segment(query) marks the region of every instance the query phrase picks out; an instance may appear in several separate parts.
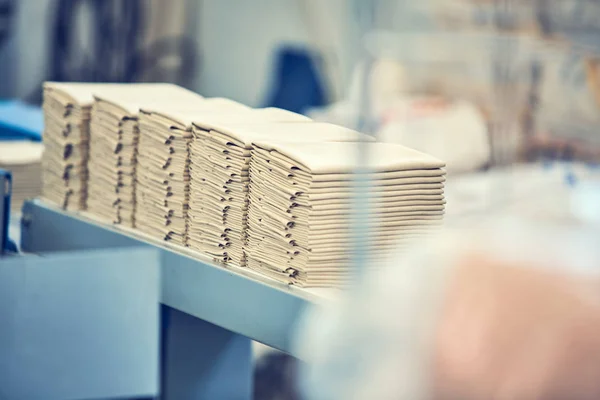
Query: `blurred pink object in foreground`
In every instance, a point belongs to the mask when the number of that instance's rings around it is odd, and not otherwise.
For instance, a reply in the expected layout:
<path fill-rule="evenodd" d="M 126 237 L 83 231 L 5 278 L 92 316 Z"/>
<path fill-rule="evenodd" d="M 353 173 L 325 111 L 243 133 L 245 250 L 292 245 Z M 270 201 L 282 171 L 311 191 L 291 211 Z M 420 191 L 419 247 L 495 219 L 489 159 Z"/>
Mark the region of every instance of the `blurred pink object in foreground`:
<path fill-rule="evenodd" d="M 521 221 L 508 220 L 490 223 L 480 229 L 448 231 L 407 258 L 390 259 L 386 269 L 371 272 L 360 287 L 333 306 L 313 311 L 298 336 L 299 346 L 307 362 L 306 377 L 308 399 L 455 399 L 597 399 L 600 395 L 600 317 L 600 254 L 597 228 L 530 225 Z"/>

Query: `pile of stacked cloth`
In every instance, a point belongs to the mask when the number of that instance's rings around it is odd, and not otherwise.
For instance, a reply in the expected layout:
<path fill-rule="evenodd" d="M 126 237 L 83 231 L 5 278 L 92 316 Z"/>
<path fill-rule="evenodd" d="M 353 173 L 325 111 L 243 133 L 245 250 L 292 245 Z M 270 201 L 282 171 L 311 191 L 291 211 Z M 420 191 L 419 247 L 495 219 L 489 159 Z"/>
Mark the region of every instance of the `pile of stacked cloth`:
<path fill-rule="evenodd" d="M 298 114 L 275 108 L 266 108 L 233 117 L 196 119 L 194 123 L 194 138 L 190 150 L 191 172 L 188 242 L 189 247 L 208 255 L 218 262 L 241 266 L 245 265 L 243 253 L 248 205 L 249 166 L 251 145 L 253 140 L 277 137 L 304 140 L 357 140 L 362 137 L 366 137 L 348 129 L 328 124 L 314 123 L 308 118 Z"/>
<path fill-rule="evenodd" d="M 41 161 L 43 150 L 43 144 L 39 142 L 27 141 L 2 141 L 0 144 L 0 169 L 11 171 L 12 177 L 12 187 L 11 208 L 13 212 L 19 212 L 25 200 L 39 196 L 41 192 Z"/>
<path fill-rule="evenodd" d="M 106 85 L 99 87 L 94 93 L 95 100 L 90 123 L 90 138 L 88 192 L 88 211 L 103 220 L 131 227 L 136 227 L 136 181 L 139 132 L 138 119 L 139 111 L 142 106 L 173 106 L 177 104 L 188 107 L 201 102 L 203 97 L 179 86 L 165 83 L 139 83 L 141 84 Z"/>
<path fill-rule="evenodd" d="M 250 112 L 250 108 L 234 101 L 220 98 L 212 98 L 193 104 L 142 108 L 139 119 L 140 137 L 138 148 L 138 165 L 137 214 L 136 227 L 148 235 L 180 245 L 186 245 L 188 208 L 190 184 L 190 171 L 189 148 L 192 137 L 192 123 L 198 115 L 216 115 L 224 113 L 241 113 Z"/>
<path fill-rule="evenodd" d="M 254 143 L 250 166 L 250 202 L 247 237 L 245 249 L 248 267 L 285 283 L 308 287 L 344 286 L 351 279 L 349 266 L 354 250 L 354 225 L 357 221 L 353 215 L 354 185 L 353 179 L 360 144 L 367 155 L 363 178 L 369 178 L 369 203 L 365 212 L 371 233 L 365 243 L 373 260 L 384 259 L 391 251 L 406 246 L 439 228 L 443 218 L 445 203 L 443 193 L 445 178 L 444 163 L 433 157 L 399 145 L 379 143 L 297 143 L 265 141 Z"/>
<path fill-rule="evenodd" d="M 43 91 L 44 129 L 43 139 L 45 148 L 42 159 L 42 197 L 66 210 L 85 210 L 87 202 L 87 193 L 89 130 L 90 115 L 93 102 L 93 91 L 99 85 L 80 83 L 67 83 L 45 82 Z"/>

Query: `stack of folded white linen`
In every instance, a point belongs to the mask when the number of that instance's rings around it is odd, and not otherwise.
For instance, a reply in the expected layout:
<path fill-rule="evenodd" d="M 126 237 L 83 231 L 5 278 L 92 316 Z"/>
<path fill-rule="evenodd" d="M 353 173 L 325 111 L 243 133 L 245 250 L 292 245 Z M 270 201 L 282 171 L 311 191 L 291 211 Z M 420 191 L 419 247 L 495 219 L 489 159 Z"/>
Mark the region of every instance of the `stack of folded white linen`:
<path fill-rule="evenodd" d="M 138 180 L 137 198 L 138 202 L 136 224 L 137 228 L 149 235 L 181 245 L 186 245 L 188 207 L 190 183 L 190 163 L 189 148 L 192 137 L 192 123 L 197 117 L 225 114 L 236 114 L 250 112 L 250 108 L 234 101 L 220 98 L 205 99 L 199 104 L 151 107 L 142 108 L 139 121 L 140 131 L 137 180 Z"/>
<path fill-rule="evenodd" d="M 87 193 L 89 130 L 90 114 L 93 102 L 93 92 L 100 84 L 45 82 L 43 91 L 44 129 L 43 139 L 45 147 L 42 159 L 42 170 L 43 178 L 42 197 L 65 209 L 72 210 L 86 210 Z"/>
<path fill-rule="evenodd" d="M 20 212 L 24 201 L 39 196 L 41 192 L 41 160 L 44 147 L 42 143 L 29 141 L 0 141 L 0 168 L 11 172 L 12 180 L 11 208 L 13 212 Z"/>
<path fill-rule="evenodd" d="M 247 197 L 249 150 L 244 150 L 245 144 L 240 142 L 236 132 L 270 131 L 269 126 L 276 127 L 278 122 L 286 125 L 292 122 L 306 123 L 313 120 L 299 114 L 276 108 L 264 108 L 237 115 L 225 115 L 196 118 L 193 131 L 194 135 L 190 150 L 191 172 L 190 199 L 188 217 L 188 244 L 190 248 L 203 252 L 219 262 L 230 262 L 236 265 L 242 265 L 242 249 Z"/>
<path fill-rule="evenodd" d="M 351 277 L 350 263 L 355 249 L 353 224 L 358 221 L 353 215 L 354 173 L 357 165 L 358 145 L 354 143 L 298 143 L 263 141 L 254 143 L 250 166 L 250 199 L 246 248 L 247 266 L 283 282 L 303 286 L 343 286 Z M 373 258 L 384 258 L 391 250 L 400 248 L 422 238 L 441 225 L 445 205 L 443 190 L 445 178 L 444 163 L 436 158 L 399 145 L 379 143 L 360 143 L 365 147 L 367 164 L 363 178 L 369 178 L 369 202 L 365 211 L 371 234 L 364 239 Z"/>
<path fill-rule="evenodd" d="M 298 142 L 353 141 L 369 141 L 373 138 L 346 128 L 330 124 L 313 122 L 304 117 L 281 110 L 258 110 L 259 117 L 244 122 L 230 120 L 224 123 L 207 124 L 194 124 L 194 139 L 191 152 L 192 166 L 189 242 L 190 247 L 209 255 L 215 260 L 238 266 L 246 266 L 243 248 L 246 238 L 248 203 L 249 168 L 252 145 L 253 141 L 266 140 L 281 140 Z M 283 122 L 265 122 L 266 118 Z"/>
<path fill-rule="evenodd" d="M 202 96 L 176 85 L 164 83 L 138 83 L 140 84 L 108 85 L 99 87 L 94 93 L 95 100 L 90 123 L 90 142 L 88 192 L 88 211 L 106 221 L 131 227 L 136 226 L 136 181 L 139 132 L 138 119 L 139 111 L 142 106 L 175 106 L 188 107 L 203 102 Z"/>

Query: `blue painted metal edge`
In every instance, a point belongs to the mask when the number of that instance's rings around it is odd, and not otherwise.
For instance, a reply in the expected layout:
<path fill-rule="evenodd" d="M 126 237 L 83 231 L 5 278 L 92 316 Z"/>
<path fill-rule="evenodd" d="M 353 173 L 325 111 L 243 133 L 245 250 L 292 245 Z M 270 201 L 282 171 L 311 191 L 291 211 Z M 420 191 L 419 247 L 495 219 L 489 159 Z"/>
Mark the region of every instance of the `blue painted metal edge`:
<path fill-rule="evenodd" d="M 159 261 L 159 252 L 149 247 L 88 251 L 59 252 L 42 256 L 31 255 L 7 257 L 0 261 L 0 355 L 0 399 L 91 399 L 156 397 L 159 392 Z"/>
<path fill-rule="evenodd" d="M 1 187 L 0 189 L 2 197 L 2 207 L 0 207 L 0 213 L 3 213 L 0 217 L 0 254 L 1 254 L 8 249 L 9 235 L 10 212 L 11 208 L 12 179 L 11 171 L 0 169 L 0 183 Z"/>
<path fill-rule="evenodd" d="M 90 249 L 142 246 L 153 246 L 161 251 L 161 303 L 241 335 L 294 355 L 291 339 L 297 322 L 306 308 L 317 303 L 319 299 L 301 290 L 278 283 L 266 277 L 261 277 L 244 268 L 224 268 L 180 246 L 173 246 L 157 240 L 142 237 L 131 230 L 125 231 L 110 225 L 96 222 L 84 215 L 65 212 L 39 200 L 27 201 L 23 207 L 22 246 L 24 252 L 41 253 Z"/>

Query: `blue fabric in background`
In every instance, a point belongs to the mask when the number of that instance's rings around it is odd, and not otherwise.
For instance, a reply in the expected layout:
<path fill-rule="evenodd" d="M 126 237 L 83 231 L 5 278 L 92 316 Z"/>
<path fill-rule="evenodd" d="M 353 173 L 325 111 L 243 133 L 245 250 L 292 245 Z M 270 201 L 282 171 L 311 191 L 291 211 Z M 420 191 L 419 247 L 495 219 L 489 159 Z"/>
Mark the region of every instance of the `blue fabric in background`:
<path fill-rule="evenodd" d="M 29 105 L 20 101 L 12 101 L 0 101 L 0 140 L 26 140 L 41 141 L 43 128 L 43 113 L 41 108 Z"/>
<path fill-rule="evenodd" d="M 304 113 L 312 107 L 320 107 L 328 104 L 327 95 L 319 69 L 314 61 L 319 59 L 309 49 L 295 48 L 285 46 L 278 50 L 275 56 L 275 68 L 272 88 L 266 103 L 266 107 L 277 107 L 299 113 Z"/>

